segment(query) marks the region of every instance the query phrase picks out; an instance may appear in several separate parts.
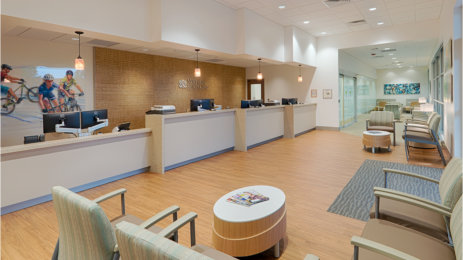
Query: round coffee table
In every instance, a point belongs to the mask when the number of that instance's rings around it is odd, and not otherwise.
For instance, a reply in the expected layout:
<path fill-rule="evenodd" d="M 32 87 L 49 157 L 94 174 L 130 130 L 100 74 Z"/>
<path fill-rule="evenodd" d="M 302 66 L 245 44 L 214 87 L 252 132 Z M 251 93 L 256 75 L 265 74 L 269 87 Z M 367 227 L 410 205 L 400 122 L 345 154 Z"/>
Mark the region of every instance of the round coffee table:
<path fill-rule="evenodd" d="M 367 146 L 372 148 L 372 153 L 375 153 L 375 147 L 388 147 L 388 151 L 390 151 L 390 147 L 391 143 L 390 135 L 391 133 L 384 131 L 371 130 L 369 131 L 364 131 L 363 133 L 363 137 L 362 142 L 365 150 Z"/>
<path fill-rule="evenodd" d="M 244 187 L 233 191 L 221 197 L 215 204 L 213 209 L 214 215 L 213 233 L 212 238 L 214 247 L 223 252 L 236 257 L 248 256 L 260 253 L 274 246 L 274 251 L 275 257 L 279 257 L 280 240 L 283 239 L 286 233 L 286 219 L 285 194 L 280 189 L 270 186 L 259 185 Z M 254 192 L 262 194 L 270 199 L 247 207 L 247 206 L 236 204 L 226 200 L 234 195 L 246 192 Z"/>

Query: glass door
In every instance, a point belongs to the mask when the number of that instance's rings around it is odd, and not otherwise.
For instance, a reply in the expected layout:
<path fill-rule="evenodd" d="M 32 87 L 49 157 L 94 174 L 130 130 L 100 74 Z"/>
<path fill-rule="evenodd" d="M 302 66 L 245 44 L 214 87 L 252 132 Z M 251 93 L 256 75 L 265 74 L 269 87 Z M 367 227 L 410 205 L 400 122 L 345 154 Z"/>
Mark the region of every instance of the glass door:
<path fill-rule="evenodd" d="M 343 75 L 340 75 L 339 82 L 339 89 L 342 94 L 340 97 L 340 127 L 342 128 L 348 126 L 356 121 L 356 96 L 355 92 L 356 78 Z"/>

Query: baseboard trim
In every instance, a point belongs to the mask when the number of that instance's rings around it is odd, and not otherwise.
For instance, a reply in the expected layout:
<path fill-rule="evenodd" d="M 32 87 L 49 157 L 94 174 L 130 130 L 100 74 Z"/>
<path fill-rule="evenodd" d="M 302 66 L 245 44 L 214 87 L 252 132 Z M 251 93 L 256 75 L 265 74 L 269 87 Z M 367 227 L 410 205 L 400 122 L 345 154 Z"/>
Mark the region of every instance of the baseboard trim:
<path fill-rule="evenodd" d="M 146 167 L 140 169 L 107 178 L 86 184 L 71 188 L 70 190 L 74 192 L 78 192 L 93 188 L 99 186 L 122 179 L 136 175 L 142 173 L 149 171 L 150 167 Z M 49 194 L 43 196 L 32 199 L 14 204 L 3 207 L 1 207 L 1 215 L 7 214 L 13 212 L 30 207 L 46 202 L 51 201 L 53 195 Z"/>
<path fill-rule="evenodd" d="M 295 133 L 295 137 L 297 137 L 301 135 L 305 134 L 314 130 L 316 130 L 316 128 L 311 128 L 313 129 L 309 129 L 296 134 Z"/>
<path fill-rule="evenodd" d="M 322 126 L 318 126 L 317 125 L 316 130 L 323 130 L 336 131 L 340 131 L 340 128 L 338 127 L 330 127 Z"/>
<path fill-rule="evenodd" d="M 195 158 L 182 162 L 178 163 L 168 166 L 164 167 L 165 172 L 166 171 L 183 166 L 188 164 L 202 160 L 219 155 L 220 154 L 234 150 L 234 146 L 229 148 L 212 153 L 202 156 Z"/>
<path fill-rule="evenodd" d="M 258 146 L 272 142 L 279 139 L 283 138 L 283 135 L 279 136 L 277 136 L 277 137 L 266 140 L 252 145 L 248 146 L 247 147 L 248 150 L 254 148 Z"/>

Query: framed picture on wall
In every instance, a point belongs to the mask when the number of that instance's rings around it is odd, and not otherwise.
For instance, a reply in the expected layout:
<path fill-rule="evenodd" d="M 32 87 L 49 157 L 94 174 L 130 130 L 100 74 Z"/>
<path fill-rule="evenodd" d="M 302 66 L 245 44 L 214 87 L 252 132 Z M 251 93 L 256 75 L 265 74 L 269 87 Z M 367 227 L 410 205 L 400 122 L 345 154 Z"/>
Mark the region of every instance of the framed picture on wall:
<path fill-rule="evenodd" d="M 323 99 L 332 99 L 332 89 L 323 89 Z"/>
<path fill-rule="evenodd" d="M 446 45 L 445 44 L 444 53 L 444 73 L 450 71 L 452 67 L 452 39 L 449 39 Z"/>
<path fill-rule="evenodd" d="M 311 97 L 313 98 L 317 98 L 317 89 L 312 89 L 311 92 Z"/>

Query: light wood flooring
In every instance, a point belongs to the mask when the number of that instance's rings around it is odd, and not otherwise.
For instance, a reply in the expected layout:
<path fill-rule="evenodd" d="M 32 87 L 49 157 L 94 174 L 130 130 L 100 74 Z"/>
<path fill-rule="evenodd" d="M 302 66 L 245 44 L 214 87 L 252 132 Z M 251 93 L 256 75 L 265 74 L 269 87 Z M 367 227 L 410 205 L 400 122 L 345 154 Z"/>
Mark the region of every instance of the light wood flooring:
<path fill-rule="evenodd" d="M 211 240 L 213 215 L 212 208 L 217 199 L 231 190 L 250 185 L 270 185 L 278 187 L 286 193 L 287 221 L 287 235 L 280 259 L 302 260 L 307 253 L 317 254 L 321 259 L 351 259 L 353 249 L 350 243 L 351 236 L 361 234 L 365 222 L 331 213 L 326 211 L 339 193 L 355 173 L 365 159 L 371 159 L 407 163 L 403 145 L 392 147 L 392 152 L 383 152 L 375 154 L 362 150 L 361 137 L 334 131 L 316 130 L 292 139 L 282 139 L 257 147 L 246 152 L 234 151 L 168 171 L 164 174 L 144 173 L 79 193 L 91 199 L 121 187 L 127 188 L 126 201 L 127 213 L 146 219 L 168 206 L 176 204 L 181 207 L 180 216 L 191 211 L 197 212 L 199 216 L 196 222 L 197 243 L 213 246 Z M 58 226 L 52 202 L 43 204 L 5 215 L 1 217 L 1 259 L 50 259 L 58 236 Z M 413 152 L 409 163 L 435 167 L 443 167 L 436 150 L 419 150 Z M 101 205 L 111 220 L 120 214 L 120 199 L 113 199 Z M 179 234 L 181 244 L 189 245 L 189 228 L 184 227 Z M 248 259 L 273 259 L 271 250 Z M 171 220 L 161 222 L 159 226 L 166 226 Z"/>

